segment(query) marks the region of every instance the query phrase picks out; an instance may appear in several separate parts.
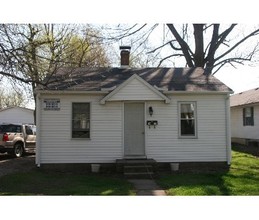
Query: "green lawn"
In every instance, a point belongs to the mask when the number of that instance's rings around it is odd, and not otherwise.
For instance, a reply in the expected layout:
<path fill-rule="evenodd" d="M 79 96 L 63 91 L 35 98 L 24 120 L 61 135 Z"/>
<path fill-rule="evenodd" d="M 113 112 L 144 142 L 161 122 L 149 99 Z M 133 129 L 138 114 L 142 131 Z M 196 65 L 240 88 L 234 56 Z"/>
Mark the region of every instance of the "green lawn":
<path fill-rule="evenodd" d="M 168 195 L 259 195 L 259 158 L 249 154 L 232 151 L 232 160 L 231 167 L 229 171 L 224 173 L 212 173 L 208 174 L 196 173 L 198 174 L 190 173 L 181 173 L 169 175 L 162 176 L 157 182 L 167 191 Z"/>
<path fill-rule="evenodd" d="M 87 174 L 84 175 L 67 173 L 48 172 L 34 171 L 24 173 L 19 173 L 7 175 L 0 178 L 0 195 L 133 195 L 132 185 L 125 180 L 121 178 L 97 175 Z"/>
<path fill-rule="evenodd" d="M 0 195 L 134 195 L 135 192 L 131 184 L 121 177 L 104 175 L 82 174 L 78 174 L 55 172 L 50 172 L 38 170 L 34 170 L 26 173 L 17 173 L 6 175 L 0 178 Z M 178 173 L 161 176 L 157 181 L 160 186 L 165 189 L 168 195 L 259 195 L 259 158 L 246 153 L 241 153 L 236 151 L 232 151 L 233 158 L 230 170 L 224 173 L 220 172 L 207 174 L 208 173 Z"/>

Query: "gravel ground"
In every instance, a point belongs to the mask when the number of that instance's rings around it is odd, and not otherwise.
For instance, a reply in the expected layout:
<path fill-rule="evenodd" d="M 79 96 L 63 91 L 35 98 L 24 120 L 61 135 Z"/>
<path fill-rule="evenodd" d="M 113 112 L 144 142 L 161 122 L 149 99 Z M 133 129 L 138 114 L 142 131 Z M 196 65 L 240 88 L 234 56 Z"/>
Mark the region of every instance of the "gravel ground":
<path fill-rule="evenodd" d="M 21 158 L 15 158 L 7 154 L 0 154 L 0 177 L 7 174 L 17 172 L 23 171 L 22 172 L 30 170 L 36 167 L 35 162 L 35 154 L 28 154 Z"/>

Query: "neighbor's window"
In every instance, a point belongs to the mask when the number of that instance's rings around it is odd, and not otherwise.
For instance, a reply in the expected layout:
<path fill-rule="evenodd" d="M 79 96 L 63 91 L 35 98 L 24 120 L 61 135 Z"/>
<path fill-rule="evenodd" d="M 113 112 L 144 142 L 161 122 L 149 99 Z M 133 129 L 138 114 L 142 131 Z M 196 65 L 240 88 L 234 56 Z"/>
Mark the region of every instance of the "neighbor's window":
<path fill-rule="evenodd" d="M 246 126 L 254 126 L 254 111 L 253 107 L 245 107 L 247 108 L 243 108 L 243 125 Z"/>
<path fill-rule="evenodd" d="M 72 138 L 90 138 L 90 103 L 72 103 Z"/>
<path fill-rule="evenodd" d="M 180 130 L 179 128 L 180 137 L 196 137 L 196 112 L 195 108 L 196 108 L 195 102 L 183 102 L 179 104 L 179 110 L 180 114 L 179 117 L 180 123 L 179 121 Z"/>

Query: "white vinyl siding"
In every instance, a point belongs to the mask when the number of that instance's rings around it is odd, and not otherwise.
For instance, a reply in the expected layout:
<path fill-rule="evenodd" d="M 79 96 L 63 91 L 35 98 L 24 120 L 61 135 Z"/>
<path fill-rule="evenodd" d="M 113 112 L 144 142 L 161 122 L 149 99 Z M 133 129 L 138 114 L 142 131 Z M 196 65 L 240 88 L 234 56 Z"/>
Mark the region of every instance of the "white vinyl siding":
<path fill-rule="evenodd" d="M 158 120 L 158 126 L 154 129 L 146 128 L 147 137 L 146 146 L 147 158 L 153 158 L 160 162 L 190 162 L 227 161 L 227 154 L 226 143 L 227 139 L 226 134 L 226 112 L 225 110 L 226 96 L 222 95 L 181 95 L 177 96 L 175 95 L 171 97 L 172 103 L 167 105 L 161 102 L 147 102 L 147 106 L 152 106 L 154 111 L 152 118 L 148 117 L 147 120 Z M 183 139 L 178 137 L 178 102 L 188 102 L 192 100 L 196 102 L 197 116 L 197 131 L 198 135 L 197 139 Z"/>
<path fill-rule="evenodd" d="M 48 111 L 40 110 L 40 136 L 38 136 L 38 146 L 40 146 L 40 156 L 39 163 L 113 163 L 124 156 L 123 135 L 123 108 L 124 102 L 120 101 L 107 102 L 103 105 L 99 103 L 103 96 L 99 95 L 45 95 L 41 94 L 41 100 L 47 98 L 60 99 L 60 111 Z M 159 162 L 198 162 L 221 161 L 227 161 L 226 136 L 226 95 L 183 95 L 175 94 L 170 96 L 171 104 L 165 104 L 164 101 L 145 101 L 145 150 L 147 158 L 152 158 Z M 71 124 L 72 102 L 87 102 L 91 103 L 91 124 L 90 128 L 91 135 L 91 139 L 71 139 Z M 196 139 L 185 139 L 179 138 L 178 129 L 178 103 L 191 101 L 196 103 L 197 123 L 196 129 L 198 135 Z M 157 120 L 158 124 L 155 128 L 151 125 L 150 129 L 146 124 L 146 120 Z M 153 114 L 151 118 L 148 110 L 151 105 L 153 109 Z"/>
<path fill-rule="evenodd" d="M 106 163 L 114 162 L 116 158 L 121 158 L 122 152 L 122 104 L 118 102 L 108 103 L 104 105 L 99 105 L 100 96 L 92 96 L 87 97 L 83 95 L 60 95 L 60 111 L 41 111 L 41 122 L 40 151 L 41 156 L 40 161 L 42 163 L 91 163 L 93 162 Z M 87 102 L 91 103 L 91 126 L 90 130 L 91 134 L 91 139 L 72 139 L 71 136 L 72 121 L 71 123 L 72 111 L 72 102 Z M 53 98 L 57 98 L 57 96 L 53 96 Z"/>
<path fill-rule="evenodd" d="M 131 100 L 135 101 L 142 100 L 163 100 L 160 96 L 153 92 L 153 91 L 138 80 L 137 79 L 133 79 L 133 80 L 126 85 L 126 86 L 121 89 L 108 100 L 111 101 L 116 101 L 123 100 L 127 101 Z"/>

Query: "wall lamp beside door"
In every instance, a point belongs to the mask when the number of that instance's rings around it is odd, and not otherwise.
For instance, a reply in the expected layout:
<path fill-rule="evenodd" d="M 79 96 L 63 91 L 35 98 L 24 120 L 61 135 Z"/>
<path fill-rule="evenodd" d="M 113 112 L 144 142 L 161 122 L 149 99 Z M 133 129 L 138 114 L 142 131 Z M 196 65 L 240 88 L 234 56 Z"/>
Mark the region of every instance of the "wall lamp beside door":
<path fill-rule="evenodd" d="M 149 108 L 149 114 L 152 118 L 153 113 L 153 109 L 151 105 Z"/>

